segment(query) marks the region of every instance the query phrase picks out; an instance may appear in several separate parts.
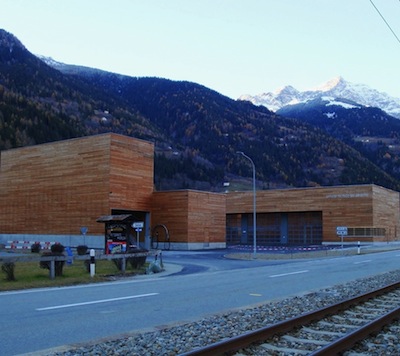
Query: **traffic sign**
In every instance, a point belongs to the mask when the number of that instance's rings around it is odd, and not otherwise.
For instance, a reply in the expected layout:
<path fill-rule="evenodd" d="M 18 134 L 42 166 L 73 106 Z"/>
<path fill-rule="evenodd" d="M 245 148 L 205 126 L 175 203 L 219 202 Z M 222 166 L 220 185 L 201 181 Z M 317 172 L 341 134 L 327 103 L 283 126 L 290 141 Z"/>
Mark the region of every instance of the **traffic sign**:
<path fill-rule="evenodd" d="M 144 226 L 144 222 L 134 222 L 132 225 L 133 228 L 143 228 Z"/>
<path fill-rule="evenodd" d="M 338 226 L 337 225 L 336 230 L 337 235 L 347 236 L 348 232 L 348 230 L 347 226 Z"/>

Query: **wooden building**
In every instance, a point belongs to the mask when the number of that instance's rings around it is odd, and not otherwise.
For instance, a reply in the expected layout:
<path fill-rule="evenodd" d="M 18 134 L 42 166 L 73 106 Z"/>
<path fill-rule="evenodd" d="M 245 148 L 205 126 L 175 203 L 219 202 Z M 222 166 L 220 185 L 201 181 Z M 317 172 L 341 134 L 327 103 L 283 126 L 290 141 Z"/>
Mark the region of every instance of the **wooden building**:
<path fill-rule="evenodd" d="M 131 243 L 139 240 L 142 247 L 150 248 L 152 234 L 160 234 L 160 249 L 167 238 L 171 249 L 198 249 L 223 248 L 228 243 L 252 243 L 253 195 L 251 191 L 222 194 L 189 190 L 154 192 L 154 145 L 149 142 L 111 133 L 98 135 L 2 151 L 0 155 L 0 244 L 9 241 L 58 241 L 70 246 L 85 244 L 95 247 L 104 247 L 105 231 L 113 228 L 111 223 L 123 219 L 123 234 L 116 230 L 116 224 L 111 236 L 124 235 Z M 257 242 L 264 245 L 281 244 L 321 244 L 341 241 L 335 231 L 338 226 L 348 227 L 347 240 L 377 241 L 397 239 L 399 223 L 399 192 L 372 185 L 296 189 L 257 191 Z M 155 231 L 162 226 L 163 230 Z"/>
<path fill-rule="evenodd" d="M 222 248 L 226 247 L 225 236 L 225 227 L 226 217 L 225 213 L 226 199 L 225 194 L 221 194 L 189 190 L 183 190 L 181 191 L 176 191 L 154 192 L 153 197 L 152 218 L 153 226 L 162 225 L 167 226 L 171 239 L 171 249 L 182 249 L 186 250 L 212 248 Z M 160 241 L 161 248 L 163 239 L 161 236 Z"/>
<path fill-rule="evenodd" d="M 149 142 L 111 133 L 1 151 L 0 158 L 0 237 L 3 241 L 68 241 L 67 244 L 77 245 L 82 243 L 82 231 L 87 231 L 86 241 L 98 237 L 99 245 L 103 246 L 105 226 L 97 221 L 101 217 L 109 215 L 130 215 L 125 221 L 129 221 L 124 235 L 136 238 L 137 233 L 133 226 L 129 227 L 131 222 L 144 222 L 139 236 L 140 244 L 149 249 L 152 227 L 161 224 L 167 224 L 170 229 L 172 247 L 187 249 L 225 247 L 225 195 L 205 192 L 186 191 L 154 193 L 154 145 Z"/>
<path fill-rule="evenodd" d="M 348 186 L 306 188 L 260 191 L 256 193 L 257 242 L 261 244 L 276 245 L 288 244 L 295 245 L 306 245 L 337 242 L 341 242 L 343 237 L 346 241 L 387 241 L 396 239 L 399 232 L 400 215 L 399 193 L 391 190 L 374 185 L 356 185 Z M 227 243 L 253 243 L 253 192 L 232 192 L 227 195 Z M 346 227 L 348 232 L 345 236 L 337 234 L 337 227 Z"/>

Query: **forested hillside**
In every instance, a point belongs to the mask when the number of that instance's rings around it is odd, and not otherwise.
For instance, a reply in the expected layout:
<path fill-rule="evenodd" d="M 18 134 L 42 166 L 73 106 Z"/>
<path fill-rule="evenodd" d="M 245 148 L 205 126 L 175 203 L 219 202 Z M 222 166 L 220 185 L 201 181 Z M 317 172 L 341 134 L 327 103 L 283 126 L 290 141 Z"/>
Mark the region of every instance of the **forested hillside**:
<path fill-rule="evenodd" d="M 244 188 L 251 182 L 251 164 L 235 152 L 243 151 L 254 160 L 256 168 L 257 185 L 261 189 L 280 187 L 372 183 L 399 190 L 399 181 L 386 173 L 357 151 L 318 128 L 298 120 L 284 118 L 247 102 L 232 100 L 210 89 L 195 83 L 172 81 L 160 78 L 134 78 L 87 68 L 66 66 L 57 71 L 33 55 L 13 36 L 4 31 L 0 31 L 0 149 L 6 149 L 110 131 L 152 141 L 156 147 L 155 170 L 155 188 L 160 189 L 177 189 L 186 188 L 222 191 L 224 182 L 231 181 L 231 189 Z"/>
<path fill-rule="evenodd" d="M 342 141 L 354 148 L 383 170 L 397 179 L 400 179 L 400 120 L 387 114 L 387 113 L 378 108 L 364 106 L 353 102 L 346 101 L 342 99 L 335 99 L 336 106 L 329 100 L 316 99 L 305 103 L 285 107 L 278 111 L 279 114 L 297 119 L 322 129 L 325 132 Z"/>

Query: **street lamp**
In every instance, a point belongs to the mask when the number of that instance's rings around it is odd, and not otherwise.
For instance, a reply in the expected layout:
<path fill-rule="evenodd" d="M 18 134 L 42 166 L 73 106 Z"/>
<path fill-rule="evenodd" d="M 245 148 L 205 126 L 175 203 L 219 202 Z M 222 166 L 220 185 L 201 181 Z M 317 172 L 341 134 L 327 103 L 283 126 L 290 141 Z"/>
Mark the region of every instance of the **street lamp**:
<path fill-rule="evenodd" d="M 243 152 L 241 151 L 237 151 L 236 153 L 241 155 L 250 161 L 252 166 L 253 174 L 253 257 L 256 258 L 256 243 L 257 239 L 256 230 L 256 188 L 255 169 L 255 165 L 252 159 Z"/>

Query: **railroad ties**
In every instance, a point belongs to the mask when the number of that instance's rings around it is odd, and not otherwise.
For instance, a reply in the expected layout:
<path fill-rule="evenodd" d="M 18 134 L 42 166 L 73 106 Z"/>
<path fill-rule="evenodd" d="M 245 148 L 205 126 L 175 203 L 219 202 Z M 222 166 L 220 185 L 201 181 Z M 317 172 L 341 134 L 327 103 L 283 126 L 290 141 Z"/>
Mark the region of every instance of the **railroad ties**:
<path fill-rule="evenodd" d="M 380 331 L 387 325 L 400 318 L 400 282 L 378 290 L 302 315 L 298 317 L 259 329 L 245 334 L 185 353 L 184 356 L 207 355 L 255 355 L 332 355 L 341 353 L 352 348 L 358 343 L 371 335 Z"/>

